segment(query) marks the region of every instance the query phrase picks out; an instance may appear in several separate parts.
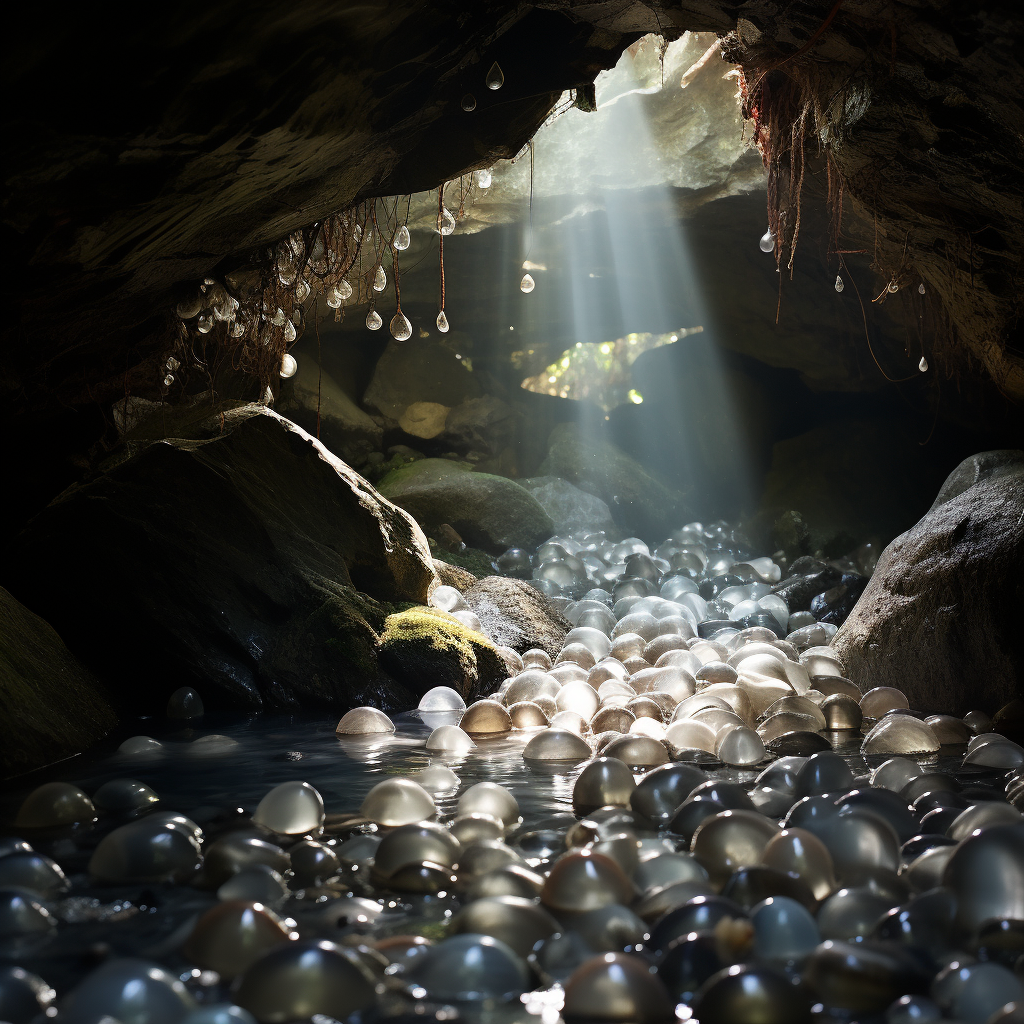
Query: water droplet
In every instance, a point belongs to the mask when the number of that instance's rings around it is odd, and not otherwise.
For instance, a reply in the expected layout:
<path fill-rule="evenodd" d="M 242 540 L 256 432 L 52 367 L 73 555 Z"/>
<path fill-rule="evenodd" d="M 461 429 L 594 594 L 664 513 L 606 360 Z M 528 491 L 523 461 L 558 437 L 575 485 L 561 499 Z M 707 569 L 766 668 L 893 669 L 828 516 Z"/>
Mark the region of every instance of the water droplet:
<path fill-rule="evenodd" d="M 924 283 L 923 282 L 918 284 L 918 294 L 925 295 L 926 291 Z"/>
<path fill-rule="evenodd" d="M 378 264 L 372 285 L 373 290 L 377 292 L 381 292 L 386 288 L 387 282 L 387 277 L 382 265 Z"/>
<path fill-rule="evenodd" d="M 343 301 L 348 299 L 353 294 L 353 289 L 351 285 L 346 279 L 341 279 L 334 287 L 337 293 Z"/>
<path fill-rule="evenodd" d="M 168 371 L 173 371 L 177 369 L 180 365 L 179 361 L 175 357 L 171 356 L 167 360 L 165 365 Z"/>
<path fill-rule="evenodd" d="M 188 320 L 195 316 L 201 311 L 202 303 L 200 296 L 198 294 L 182 300 L 177 304 L 176 311 L 178 316 L 183 320 Z"/>
<path fill-rule="evenodd" d="M 287 257 L 279 257 L 277 267 L 278 277 L 282 285 L 286 286 L 290 286 L 296 281 L 298 274 L 298 270 L 293 261 Z"/>
<path fill-rule="evenodd" d="M 284 325 L 286 317 L 282 309 L 279 306 L 275 311 L 271 319 L 271 321 L 274 325 L 279 327 Z"/>
<path fill-rule="evenodd" d="M 449 210 L 445 207 L 443 207 L 437 221 L 439 233 L 444 236 L 451 235 L 455 229 L 455 219 Z"/>
<path fill-rule="evenodd" d="M 247 329 L 247 322 L 237 318 L 232 324 L 229 332 L 231 337 L 237 338 L 243 336 Z"/>
<path fill-rule="evenodd" d="M 761 238 L 759 244 L 761 250 L 767 253 L 774 251 L 775 245 L 775 239 L 770 229 L 768 229 Z"/>
<path fill-rule="evenodd" d="M 498 90 L 504 85 L 504 75 L 498 63 L 494 62 L 491 67 L 486 76 L 485 83 L 490 90 Z"/>
<path fill-rule="evenodd" d="M 472 94 L 468 93 L 463 96 L 461 103 L 462 109 L 467 112 L 473 111 L 476 107 L 476 102 L 475 98 Z"/>
<path fill-rule="evenodd" d="M 436 319 L 436 325 L 438 330 L 442 333 L 447 333 L 449 330 L 449 324 L 444 311 L 445 310 L 441 310 Z"/>
<path fill-rule="evenodd" d="M 372 309 L 368 313 L 365 321 L 366 327 L 370 330 L 375 331 L 381 328 L 382 324 L 382 320 L 378 313 Z"/>
<path fill-rule="evenodd" d="M 207 313 L 205 313 L 199 317 L 197 324 L 198 331 L 204 334 L 209 333 L 213 326 L 213 319 L 211 315 Z"/>
<path fill-rule="evenodd" d="M 286 353 L 283 357 L 279 373 L 282 378 L 288 378 L 293 376 L 297 370 L 297 361 L 292 355 Z"/>
<path fill-rule="evenodd" d="M 899 287 L 898 283 L 894 280 L 887 285 L 887 290 L 890 294 L 898 292 Z"/>
<path fill-rule="evenodd" d="M 394 239 L 393 245 L 396 250 L 403 251 L 409 248 L 411 241 L 409 229 L 406 225 L 402 225 L 398 230 Z"/>
<path fill-rule="evenodd" d="M 303 279 L 299 279 L 295 289 L 295 300 L 300 303 L 305 301 L 308 297 L 310 293 L 310 288 L 308 283 Z"/>
<path fill-rule="evenodd" d="M 835 289 L 837 293 L 842 293 L 845 286 L 841 276 L 837 275 L 835 282 Z"/>
<path fill-rule="evenodd" d="M 535 282 L 531 275 L 528 273 L 522 277 L 520 284 L 520 289 L 523 293 L 528 294 L 534 290 L 535 286 Z"/>
<path fill-rule="evenodd" d="M 163 380 L 164 385 L 169 387 L 174 381 L 174 377 L 172 374 L 168 373 Z"/>
<path fill-rule="evenodd" d="M 284 328 L 284 338 L 287 344 L 294 341 L 296 337 L 296 332 L 295 325 L 290 321 L 286 321 Z"/>
<path fill-rule="evenodd" d="M 919 371 L 923 373 L 928 370 L 929 366 L 927 359 L 923 355 L 919 362 L 918 367 Z"/>
<path fill-rule="evenodd" d="M 477 183 L 480 188 L 485 189 L 489 188 L 492 182 L 492 172 L 488 169 L 482 169 L 477 172 Z"/>
<path fill-rule="evenodd" d="M 412 329 L 409 319 L 399 310 L 392 319 L 390 326 L 390 330 L 393 337 L 398 341 L 406 341 L 411 337 Z"/>

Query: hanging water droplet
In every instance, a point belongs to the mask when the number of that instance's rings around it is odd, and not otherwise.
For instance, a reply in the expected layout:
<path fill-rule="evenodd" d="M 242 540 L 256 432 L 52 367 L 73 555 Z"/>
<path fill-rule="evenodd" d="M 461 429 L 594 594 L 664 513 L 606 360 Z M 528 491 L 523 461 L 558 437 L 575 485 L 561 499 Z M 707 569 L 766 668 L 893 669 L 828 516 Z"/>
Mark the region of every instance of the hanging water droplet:
<path fill-rule="evenodd" d="M 373 290 L 377 292 L 381 292 L 386 288 L 387 282 L 387 277 L 382 265 L 378 264 L 372 285 Z"/>
<path fill-rule="evenodd" d="M 461 103 L 462 109 L 467 112 L 473 111 L 476 107 L 476 102 L 475 98 L 472 94 L 468 93 L 463 96 Z"/>
<path fill-rule="evenodd" d="M 486 76 L 485 83 L 490 90 L 498 90 L 504 85 L 504 75 L 498 63 L 494 62 L 491 67 Z"/>
<path fill-rule="evenodd" d="M 286 343 L 290 343 L 294 341 L 296 337 L 296 330 L 294 324 L 290 321 L 286 321 L 283 332 L 285 341 Z"/>
<path fill-rule="evenodd" d="M 927 359 L 922 355 L 920 360 L 918 366 L 919 371 L 923 373 L 928 370 L 929 366 Z"/>
<path fill-rule="evenodd" d="M 411 337 L 412 331 L 412 327 L 408 318 L 399 310 L 392 319 L 390 325 L 390 330 L 392 335 L 396 341 L 406 341 Z"/>
<path fill-rule="evenodd" d="M 926 289 L 923 282 L 918 284 L 918 293 L 922 295 L 926 294 Z"/>
<path fill-rule="evenodd" d="M 180 363 L 175 357 L 171 356 L 166 361 L 165 365 L 167 370 L 172 372 L 180 367 Z"/>
<path fill-rule="evenodd" d="M 520 284 L 520 289 L 523 293 L 528 294 L 534 290 L 535 286 L 535 282 L 531 275 L 528 273 L 522 277 Z"/>
<path fill-rule="evenodd" d="M 445 314 L 444 310 L 440 310 L 436 319 L 436 325 L 438 330 L 442 333 L 447 333 L 449 330 L 449 324 Z"/>
<path fill-rule="evenodd" d="M 175 378 L 172 374 L 168 373 L 163 379 L 164 385 L 168 387 L 173 383 Z"/>
<path fill-rule="evenodd" d="M 381 328 L 382 324 L 382 320 L 376 310 L 371 309 L 368 313 L 365 321 L 366 327 L 370 330 L 375 331 Z"/>
<path fill-rule="evenodd" d="M 402 225 L 398 230 L 395 236 L 393 243 L 395 249 L 401 251 L 408 249 L 411 243 L 410 231 L 406 225 Z"/>
<path fill-rule="evenodd" d="M 891 294 L 898 292 L 899 287 L 898 283 L 894 280 L 890 281 L 887 287 L 887 291 Z"/>
<path fill-rule="evenodd" d="M 278 258 L 277 267 L 278 277 L 282 285 L 287 286 L 291 285 L 296 281 L 298 274 L 298 269 L 290 256 L 282 256 Z"/>
<path fill-rule="evenodd" d="M 450 235 L 454 232 L 456 224 L 455 218 L 447 208 L 443 207 L 438 217 L 437 223 L 439 234 L 446 236 Z"/>
<path fill-rule="evenodd" d="M 286 317 L 283 311 L 280 307 L 277 307 L 271 319 L 274 326 L 282 327 L 286 319 Z"/>
<path fill-rule="evenodd" d="M 295 298 L 297 302 L 302 303 L 307 299 L 310 293 L 310 287 L 308 283 L 305 279 L 299 279 L 295 289 Z"/>
<path fill-rule="evenodd" d="M 845 286 L 841 276 L 837 275 L 835 282 L 835 289 L 837 293 L 842 293 Z"/>
<path fill-rule="evenodd" d="M 759 244 L 761 250 L 767 253 L 774 251 L 775 245 L 775 239 L 770 229 L 769 228 L 761 238 Z"/>
<path fill-rule="evenodd" d="M 178 316 L 183 320 L 187 320 L 196 316 L 202 310 L 202 300 L 199 294 L 183 299 L 177 304 L 176 311 Z"/>
<path fill-rule="evenodd" d="M 245 333 L 247 329 L 247 322 L 237 318 L 232 324 L 229 330 L 230 336 L 235 338 L 242 337 Z"/>
<path fill-rule="evenodd" d="M 492 182 L 492 172 L 488 169 L 482 169 L 477 172 L 477 183 L 480 188 L 485 189 L 489 188 Z"/>
<path fill-rule="evenodd" d="M 353 289 L 351 285 L 346 279 L 341 279 L 334 287 L 340 298 L 344 301 L 348 299 L 353 294 Z"/>
<path fill-rule="evenodd" d="M 297 360 L 290 354 L 286 353 L 283 357 L 279 373 L 282 378 L 290 378 L 297 372 Z"/>
<path fill-rule="evenodd" d="M 213 326 L 213 319 L 211 315 L 207 313 L 205 313 L 199 317 L 197 324 L 197 328 L 199 332 L 205 334 L 209 333 Z"/>

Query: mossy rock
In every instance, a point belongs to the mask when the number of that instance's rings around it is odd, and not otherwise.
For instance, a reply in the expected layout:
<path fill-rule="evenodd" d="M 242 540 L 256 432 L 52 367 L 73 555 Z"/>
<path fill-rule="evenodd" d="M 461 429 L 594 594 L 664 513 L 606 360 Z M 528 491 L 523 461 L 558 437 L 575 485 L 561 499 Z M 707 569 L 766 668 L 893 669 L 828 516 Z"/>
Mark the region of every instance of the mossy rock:
<path fill-rule="evenodd" d="M 52 627 L 0 588 L 0 762 L 4 776 L 30 770 L 79 752 L 106 735 L 116 724 L 117 719 L 108 697 L 94 677 L 76 661 Z"/>
<path fill-rule="evenodd" d="M 464 551 L 458 552 L 445 551 L 438 548 L 433 551 L 435 566 L 437 561 L 441 561 L 470 573 L 476 579 L 481 579 L 495 574 L 495 565 L 492 557 L 485 552 L 478 549 L 467 547 Z"/>
<path fill-rule="evenodd" d="M 510 546 L 534 546 L 553 534 L 554 524 L 543 508 L 525 488 L 506 478 L 486 473 L 472 472 L 465 464 L 445 459 L 424 459 L 391 472 L 381 480 L 378 486 L 380 493 L 412 515 L 427 531 L 445 524 L 450 525 L 470 546 L 499 553 Z"/>
<path fill-rule="evenodd" d="M 553 429 L 550 436 L 548 456 L 540 467 L 539 475 L 559 477 L 596 496 L 606 503 L 615 521 L 625 529 L 649 541 L 659 541 L 692 518 L 682 494 L 668 488 L 653 477 L 632 458 L 613 444 L 586 435 L 577 423 L 563 423 Z"/>
<path fill-rule="evenodd" d="M 470 629 L 451 614 L 425 606 L 419 606 L 387 616 L 377 652 L 380 666 L 400 685 L 420 695 L 435 686 L 446 685 L 456 689 L 465 699 L 493 691 L 509 673 L 508 668 L 492 642 L 482 634 Z"/>

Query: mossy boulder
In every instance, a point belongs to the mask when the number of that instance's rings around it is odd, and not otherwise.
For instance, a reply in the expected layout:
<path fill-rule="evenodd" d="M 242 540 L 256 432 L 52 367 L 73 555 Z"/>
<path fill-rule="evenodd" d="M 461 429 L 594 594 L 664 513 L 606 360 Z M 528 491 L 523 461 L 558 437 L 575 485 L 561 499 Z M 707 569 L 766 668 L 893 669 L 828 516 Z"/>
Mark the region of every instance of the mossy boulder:
<path fill-rule="evenodd" d="M 376 640 L 389 612 L 424 600 L 436 580 L 427 540 L 409 515 L 380 496 L 368 483 L 295 424 L 260 406 L 247 406 L 187 427 L 191 438 L 169 437 L 148 443 L 88 481 L 65 492 L 30 523 L 13 548 L 7 571 L 12 593 L 58 628 L 71 650 L 110 687 L 118 704 L 127 710 L 161 711 L 168 694 L 185 680 L 198 689 L 209 708 L 311 705 L 344 708 L 355 695 L 387 686 L 375 663 Z"/>
<path fill-rule="evenodd" d="M 490 639 L 466 626 L 457 618 L 441 610 L 423 606 L 392 614 L 386 619 L 378 650 L 378 663 L 400 685 L 420 695 L 435 686 L 446 685 L 456 689 L 465 699 L 493 691 L 509 673 L 508 667 Z"/>
<path fill-rule="evenodd" d="M 684 497 L 680 492 L 672 490 L 654 478 L 631 457 L 614 445 L 599 438 L 589 436 L 575 422 L 557 425 L 551 432 L 547 457 L 540 467 L 540 475 L 559 477 L 600 498 L 607 506 L 614 520 L 623 528 L 649 541 L 659 541 L 691 519 Z"/>
<path fill-rule="evenodd" d="M 487 551 L 500 552 L 510 546 L 534 546 L 553 534 L 555 525 L 542 507 L 527 490 L 511 480 L 491 474 L 474 472 L 466 464 L 444 459 L 423 459 L 391 472 L 380 481 L 378 488 L 384 496 L 410 513 L 427 531 L 445 524 L 449 525 L 470 545 Z"/>
<path fill-rule="evenodd" d="M 94 677 L 76 661 L 52 627 L 0 588 L 0 764 L 4 776 L 32 769 L 79 752 L 106 735 L 116 724 L 117 718 L 108 696 Z"/>

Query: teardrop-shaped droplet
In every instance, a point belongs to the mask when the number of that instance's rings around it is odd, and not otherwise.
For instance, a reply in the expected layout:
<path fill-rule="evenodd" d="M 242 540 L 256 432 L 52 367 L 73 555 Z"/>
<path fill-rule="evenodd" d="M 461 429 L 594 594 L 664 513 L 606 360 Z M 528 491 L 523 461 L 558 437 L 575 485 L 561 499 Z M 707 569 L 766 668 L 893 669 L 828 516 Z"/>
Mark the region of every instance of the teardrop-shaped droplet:
<path fill-rule="evenodd" d="M 197 322 L 197 328 L 199 332 L 204 334 L 208 333 L 212 330 L 214 322 L 212 316 L 207 313 L 203 313 L 199 318 Z"/>
<path fill-rule="evenodd" d="M 498 63 L 494 62 L 491 67 L 486 76 L 485 83 L 490 90 L 498 90 L 504 85 L 504 75 Z"/>
<path fill-rule="evenodd" d="M 919 371 L 923 373 L 928 370 L 929 366 L 927 359 L 923 355 L 919 362 L 918 367 Z"/>
<path fill-rule="evenodd" d="M 438 330 L 442 333 L 447 333 L 449 330 L 449 324 L 445 314 L 444 310 L 441 310 L 436 319 L 436 325 Z"/>
<path fill-rule="evenodd" d="M 393 337 L 398 341 L 406 341 L 411 337 L 412 331 L 412 327 L 408 318 L 399 310 L 392 319 L 390 326 L 390 330 Z"/>
<path fill-rule="evenodd" d="M 447 208 L 443 207 L 441 212 L 438 217 L 438 230 L 440 234 L 445 236 L 450 235 L 455 231 L 455 218 Z"/>
<path fill-rule="evenodd" d="M 343 301 L 348 299 L 353 294 L 353 289 L 351 285 L 346 279 L 341 279 L 334 287 L 336 292 Z"/>
<path fill-rule="evenodd" d="M 378 265 L 376 269 L 372 286 L 373 290 L 377 292 L 382 292 L 385 288 L 387 284 L 387 277 L 382 265 Z"/>
<path fill-rule="evenodd" d="M 395 236 L 393 243 L 395 249 L 401 251 L 408 249 L 411 243 L 410 231 L 406 225 L 402 225 L 398 230 Z"/>
<path fill-rule="evenodd" d="M 305 301 L 308 297 L 310 293 L 310 287 L 306 280 L 300 278 L 296 284 L 295 293 L 295 300 L 300 303 Z"/>
<path fill-rule="evenodd" d="M 837 293 L 842 293 L 845 286 L 841 276 L 837 275 L 835 282 L 835 289 Z"/>
<path fill-rule="evenodd" d="M 922 295 L 926 294 L 926 289 L 923 282 L 918 284 L 918 293 Z"/>
<path fill-rule="evenodd" d="M 168 387 L 174 382 L 174 376 L 168 372 L 163 379 L 164 385 Z"/>
<path fill-rule="evenodd" d="M 477 172 L 477 183 L 480 188 L 485 189 L 489 188 L 492 182 L 492 172 L 488 169 L 482 169 Z"/>
<path fill-rule="evenodd" d="M 472 94 L 468 93 L 463 96 L 461 103 L 462 109 L 467 112 L 473 111 L 477 106 L 475 98 Z"/>
<path fill-rule="evenodd" d="M 890 281 L 887 287 L 887 291 L 892 294 L 897 292 L 899 288 L 898 283 L 894 280 Z"/>
<path fill-rule="evenodd" d="M 761 250 L 767 253 L 774 251 L 775 245 L 775 239 L 770 229 L 768 229 L 761 238 L 759 244 Z"/>
<path fill-rule="evenodd" d="M 292 355 L 286 353 L 283 357 L 279 373 L 282 378 L 290 378 L 297 372 L 297 361 Z"/>
<path fill-rule="evenodd" d="M 294 341 L 296 337 L 296 330 L 294 324 L 290 321 L 286 321 L 284 328 L 284 338 L 286 343 L 290 343 Z"/>
<path fill-rule="evenodd" d="M 370 330 L 375 331 L 381 328 L 382 324 L 382 319 L 376 311 L 371 309 L 368 313 L 365 321 L 366 327 Z"/>
<path fill-rule="evenodd" d="M 522 278 L 520 284 L 520 289 L 523 293 L 527 294 L 533 291 L 535 287 L 535 281 L 529 273 L 526 273 Z"/>

